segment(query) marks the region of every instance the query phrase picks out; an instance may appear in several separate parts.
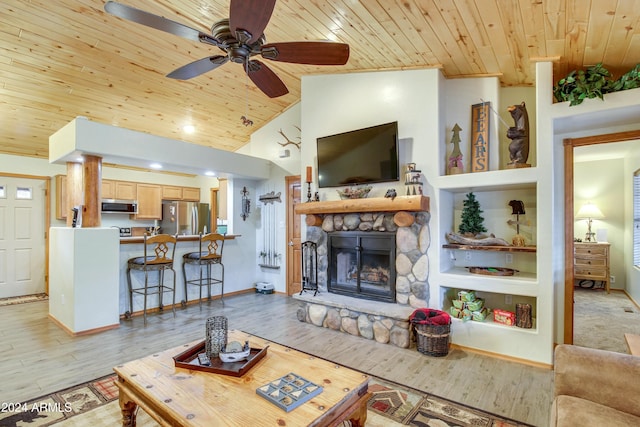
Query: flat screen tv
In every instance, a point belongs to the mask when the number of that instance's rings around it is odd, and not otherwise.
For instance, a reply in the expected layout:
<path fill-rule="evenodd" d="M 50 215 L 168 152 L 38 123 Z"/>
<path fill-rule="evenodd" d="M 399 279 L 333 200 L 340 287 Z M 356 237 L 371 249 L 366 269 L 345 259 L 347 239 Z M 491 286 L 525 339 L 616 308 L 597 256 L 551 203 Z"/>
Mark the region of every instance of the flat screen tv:
<path fill-rule="evenodd" d="M 399 181 L 398 140 L 398 122 L 392 122 L 358 130 L 317 138 L 318 184 L 319 188 L 347 186 L 362 184 Z"/>

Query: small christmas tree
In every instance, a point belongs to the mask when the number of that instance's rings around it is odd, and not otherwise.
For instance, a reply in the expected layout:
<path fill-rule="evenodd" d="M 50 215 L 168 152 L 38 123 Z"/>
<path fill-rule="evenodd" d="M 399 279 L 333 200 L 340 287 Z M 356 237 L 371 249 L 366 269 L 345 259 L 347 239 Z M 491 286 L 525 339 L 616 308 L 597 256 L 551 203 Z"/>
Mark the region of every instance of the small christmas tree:
<path fill-rule="evenodd" d="M 471 192 L 466 195 L 466 199 L 463 203 L 464 209 L 463 207 L 461 218 L 461 223 L 459 227 L 459 233 L 464 234 L 469 233 L 475 235 L 479 233 L 487 231 L 483 224 L 484 219 L 481 215 L 482 211 L 479 203 L 476 199 L 474 194 Z"/>

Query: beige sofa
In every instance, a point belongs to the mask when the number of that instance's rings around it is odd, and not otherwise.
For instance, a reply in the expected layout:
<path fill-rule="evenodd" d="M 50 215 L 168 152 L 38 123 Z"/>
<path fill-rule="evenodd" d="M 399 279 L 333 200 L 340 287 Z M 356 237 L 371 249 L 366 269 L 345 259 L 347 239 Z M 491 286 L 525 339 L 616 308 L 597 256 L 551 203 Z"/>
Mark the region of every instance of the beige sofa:
<path fill-rule="evenodd" d="M 550 426 L 640 426 L 640 357 L 631 355 L 570 345 L 560 345 L 555 348 L 554 381 L 555 396 L 550 415 Z"/>

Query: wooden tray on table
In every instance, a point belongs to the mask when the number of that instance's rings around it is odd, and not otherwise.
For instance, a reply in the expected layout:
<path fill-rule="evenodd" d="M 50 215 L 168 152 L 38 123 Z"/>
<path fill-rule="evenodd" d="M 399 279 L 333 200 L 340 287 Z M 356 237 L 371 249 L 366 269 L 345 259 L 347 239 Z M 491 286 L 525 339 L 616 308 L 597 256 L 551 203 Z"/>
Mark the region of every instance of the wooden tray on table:
<path fill-rule="evenodd" d="M 223 362 L 217 357 L 210 360 L 211 365 L 201 365 L 198 358 L 198 354 L 205 352 L 205 341 L 203 341 L 173 357 L 176 367 L 238 377 L 240 377 L 248 371 L 261 359 L 266 355 L 268 346 L 261 349 L 255 348 L 250 348 L 250 353 L 246 360 L 234 362 Z"/>

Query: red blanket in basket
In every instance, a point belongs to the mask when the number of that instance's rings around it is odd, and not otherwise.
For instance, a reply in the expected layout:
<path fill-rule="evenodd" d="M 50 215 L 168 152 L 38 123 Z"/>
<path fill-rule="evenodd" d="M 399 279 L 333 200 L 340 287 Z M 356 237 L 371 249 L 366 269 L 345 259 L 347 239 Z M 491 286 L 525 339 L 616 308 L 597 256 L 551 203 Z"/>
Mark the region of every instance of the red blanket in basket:
<path fill-rule="evenodd" d="M 447 325 L 451 323 L 450 316 L 447 312 L 433 309 L 425 308 L 420 309 L 416 309 L 411 315 L 409 319 L 411 323 L 434 325 Z"/>

